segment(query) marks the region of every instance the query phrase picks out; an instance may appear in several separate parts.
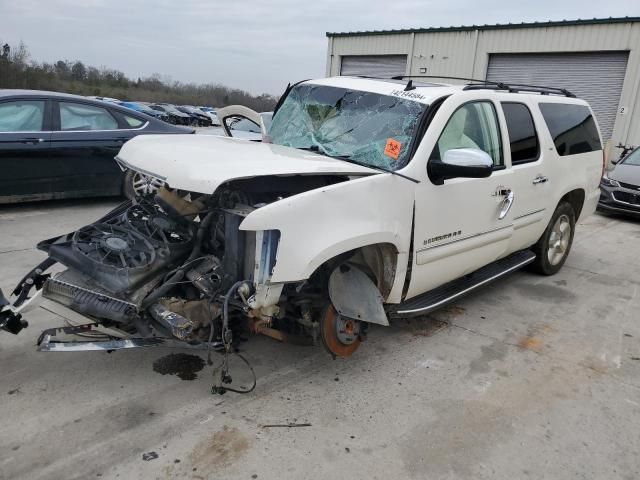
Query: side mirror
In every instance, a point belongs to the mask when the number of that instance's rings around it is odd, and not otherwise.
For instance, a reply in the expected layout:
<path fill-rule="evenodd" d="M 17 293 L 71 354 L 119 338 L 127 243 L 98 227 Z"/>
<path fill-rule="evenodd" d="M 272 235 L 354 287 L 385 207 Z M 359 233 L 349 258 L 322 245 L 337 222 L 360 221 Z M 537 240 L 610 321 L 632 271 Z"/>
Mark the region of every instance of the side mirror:
<path fill-rule="evenodd" d="M 490 176 L 493 170 L 493 160 L 487 153 L 481 150 L 473 148 L 460 148 L 446 151 L 441 161 L 433 160 L 428 163 L 428 173 L 431 180 L 437 184 L 442 184 L 446 179 L 457 178 L 485 178 Z"/>

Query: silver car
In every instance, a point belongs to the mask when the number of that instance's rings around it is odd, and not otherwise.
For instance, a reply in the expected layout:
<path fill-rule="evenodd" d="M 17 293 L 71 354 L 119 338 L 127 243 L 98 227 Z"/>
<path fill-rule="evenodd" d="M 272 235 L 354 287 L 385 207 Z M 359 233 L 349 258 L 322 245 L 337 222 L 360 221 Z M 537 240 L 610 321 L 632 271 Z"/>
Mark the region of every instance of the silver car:
<path fill-rule="evenodd" d="M 640 147 L 638 147 L 621 160 L 614 163 L 615 167 L 603 176 L 600 184 L 601 192 L 598 209 L 606 212 L 630 214 L 640 216 Z"/>

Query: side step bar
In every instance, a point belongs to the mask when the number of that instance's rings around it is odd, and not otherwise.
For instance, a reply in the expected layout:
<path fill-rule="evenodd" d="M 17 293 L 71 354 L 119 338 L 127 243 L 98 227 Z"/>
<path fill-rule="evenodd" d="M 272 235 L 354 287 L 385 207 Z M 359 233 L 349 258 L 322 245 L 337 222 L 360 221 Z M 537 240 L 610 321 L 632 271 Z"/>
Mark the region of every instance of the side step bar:
<path fill-rule="evenodd" d="M 460 297 L 478 288 L 517 270 L 532 262 L 536 257 L 534 253 L 529 250 L 522 250 L 479 269 L 472 273 L 443 285 L 404 302 L 398 305 L 389 312 L 390 318 L 424 315 L 442 307 L 454 301 Z"/>

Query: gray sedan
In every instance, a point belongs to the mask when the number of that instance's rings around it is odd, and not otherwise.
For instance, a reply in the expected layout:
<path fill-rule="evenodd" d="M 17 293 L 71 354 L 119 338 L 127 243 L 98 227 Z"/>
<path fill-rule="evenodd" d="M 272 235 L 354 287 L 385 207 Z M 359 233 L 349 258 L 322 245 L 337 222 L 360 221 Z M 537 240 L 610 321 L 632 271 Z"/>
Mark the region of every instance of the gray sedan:
<path fill-rule="evenodd" d="M 615 163 L 615 167 L 603 176 L 600 184 L 601 194 L 598 209 L 606 212 L 630 214 L 640 216 L 640 147 L 634 150 L 621 160 Z"/>

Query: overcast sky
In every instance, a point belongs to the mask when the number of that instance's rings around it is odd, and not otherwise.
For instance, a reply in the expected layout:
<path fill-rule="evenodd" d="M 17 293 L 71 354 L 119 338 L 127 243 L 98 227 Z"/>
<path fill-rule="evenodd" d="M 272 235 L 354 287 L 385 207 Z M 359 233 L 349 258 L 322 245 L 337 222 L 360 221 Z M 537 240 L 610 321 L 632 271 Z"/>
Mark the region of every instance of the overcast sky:
<path fill-rule="evenodd" d="M 425 0 L 232 0 L 226 1 L 200 0 L 0 0 L 0 41 L 12 44 L 24 40 L 35 60 L 51 62 L 58 59 L 81 60 L 90 65 L 111 67 L 124 71 L 129 77 L 147 76 L 156 72 L 184 82 L 219 83 L 257 93 L 280 93 L 289 81 L 324 76 L 327 44 L 326 32 L 447 26 L 619 16 L 640 16 L 640 0 L 540 0 L 517 3 L 500 0 Z"/>

